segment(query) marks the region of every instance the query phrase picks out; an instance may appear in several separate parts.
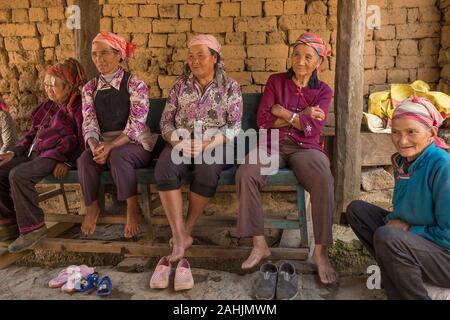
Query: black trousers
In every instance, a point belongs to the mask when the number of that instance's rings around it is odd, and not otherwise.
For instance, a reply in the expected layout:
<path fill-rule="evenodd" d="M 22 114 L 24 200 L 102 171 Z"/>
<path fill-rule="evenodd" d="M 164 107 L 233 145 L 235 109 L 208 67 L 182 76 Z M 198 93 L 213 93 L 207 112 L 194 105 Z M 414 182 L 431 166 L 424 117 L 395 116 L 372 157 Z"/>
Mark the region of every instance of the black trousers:
<path fill-rule="evenodd" d="M 11 161 L 0 167 L 0 225 L 9 225 L 17 223 L 19 227 L 19 231 L 23 234 L 31 232 L 42 227 L 45 223 L 43 210 L 39 207 L 38 195 L 35 186 L 38 182 L 48 175 L 52 173 L 58 161 L 52 159 L 35 157 L 34 160 L 24 156 L 13 157 Z"/>
<path fill-rule="evenodd" d="M 450 252 L 436 244 L 414 233 L 385 225 L 384 218 L 389 212 L 371 204 L 361 201 L 353 201 L 347 208 L 347 218 L 351 227 L 362 242 L 374 256 L 380 268 L 382 280 L 388 299 L 426 300 L 430 298 L 424 285 L 424 281 L 440 287 L 450 288 Z"/>

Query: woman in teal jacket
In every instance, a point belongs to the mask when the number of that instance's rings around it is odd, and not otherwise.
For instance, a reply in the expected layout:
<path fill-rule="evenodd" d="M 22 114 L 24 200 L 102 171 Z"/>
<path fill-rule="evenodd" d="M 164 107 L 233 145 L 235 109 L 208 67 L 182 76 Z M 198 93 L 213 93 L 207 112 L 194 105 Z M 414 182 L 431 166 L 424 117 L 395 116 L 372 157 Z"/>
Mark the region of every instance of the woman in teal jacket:
<path fill-rule="evenodd" d="M 441 287 L 450 288 L 450 155 L 442 149 L 450 149 L 437 135 L 437 129 L 442 124 L 443 118 L 429 100 L 413 96 L 399 105 L 394 112 L 392 122 L 392 141 L 398 152 L 392 158 L 394 169 L 395 185 L 393 201 L 393 213 L 362 201 L 354 201 L 347 207 L 347 220 L 358 237 L 374 256 L 380 268 L 382 280 L 388 299 L 430 299 L 424 284 L 426 282 Z"/>

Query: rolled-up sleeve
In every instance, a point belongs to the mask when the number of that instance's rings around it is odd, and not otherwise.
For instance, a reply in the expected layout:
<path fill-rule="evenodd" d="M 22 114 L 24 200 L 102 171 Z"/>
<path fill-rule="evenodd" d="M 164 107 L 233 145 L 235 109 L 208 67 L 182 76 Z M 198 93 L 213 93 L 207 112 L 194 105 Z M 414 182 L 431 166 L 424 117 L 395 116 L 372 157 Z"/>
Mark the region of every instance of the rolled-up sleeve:
<path fill-rule="evenodd" d="M 166 101 L 165 107 L 162 113 L 160 121 L 160 129 L 163 136 L 168 133 L 176 129 L 175 124 L 175 118 L 177 111 L 178 100 L 177 95 L 177 83 L 175 83 L 171 89 L 168 97 Z"/>
<path fill-rule="evenodd" d="M 227 93 L 228 97 L 227 102 L 227 125 L 220 129 L 229 143 L 238 135 L 241 128 L 241 124 L 243 111 L 243 101 L 241 92 L 240 87 L 238 83 L 233 81 Z"/>
<path fill-rule="evenodd" d="M 94 103 L 94 96 L 96 81 L 92 80 L 83 87 L 82 92 L 82 105 L 83 123 L 82 128 L 84 140 L 86 142 L 92 137 L 100 141 L 100 131 L 96 115 Z"/>
<path fill-rule="evenodd" d="M 275 102 L 275 78 L 272 76 L 270 76 L 266 84 L 263 95 L 260 102 L 258 109 L 257 116 L 257 124 L 259 128 L 267 129 L 272 128 L 277 118 L 271 113 L 271 109 Z"/>
<path fill-rule="evenodd" d="M 146 123 L 149 110 L 149 106 L 148 89 L 147 85 L 141 80 L 134 76 L 132 76 L 130 80 L 129 86 L 130 104 L 130 111 L 128 120 L 125 128 L 123 132 L 131 141 L 137 142 L 140 135 L 145 131 L 146 127 Z"/>

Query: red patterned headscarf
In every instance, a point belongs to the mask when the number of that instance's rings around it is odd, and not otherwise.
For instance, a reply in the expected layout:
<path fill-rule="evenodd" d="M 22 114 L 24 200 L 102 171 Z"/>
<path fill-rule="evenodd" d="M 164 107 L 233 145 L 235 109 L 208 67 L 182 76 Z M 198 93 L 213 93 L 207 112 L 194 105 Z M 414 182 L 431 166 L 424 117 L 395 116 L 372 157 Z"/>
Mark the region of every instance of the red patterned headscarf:
<path fill-rule="evenodd" d="M 122 37 L 110 32 L 101 32 L 93 39 L 92 43 L 97 42 L 103 43 L 107 45 L 120 52 L 122 59 L 125 60 L 131 57 L 136 49 L 136 47 L 133 43 L 129 43 Z"/>
<path fill-rule="evenodd" d="M 316 51 L 319 56 L 323 58 L 327 57 L 331 55 L 331 51 L 329 50 L 328 49 L 326 44 L 321 37 L 317 35 L 310 32 L 308 32 L 299 36 L 299 37 L 293 45 L 293 47 L 295 47 L 299 44 L 303 44 L 307 45 L 311 47 Z"/>
<path fill-rule="evenodd" d="M 72 106 L 83 85 L 84 85 L 85 77 L 83 69 L 80 63 L 76 59 L 69 58 L 63 62 L 55 64 L 55 65 L 47 69 L 46 74 L 53 76 L 65 81 L 71 85 L 73 89 L 72 89 L 67 107 L 68 111 L 71 112 L 72 110 Z"/>
<path fill-rule="evenodd" d="M 394 111 L 392 120 L 404 118 L 405 119 L 411 119 L 416 121 L 424 125 L 429 128 L 434 128 L 438 129 L 442 124 L 444 120 L 442 116 L 436 108 L 431 101 L 422 97 L 415 96 L 403 101 Z M 437 146 L 443 149 L 450 149 L 450 145 L 449 147 L 441 137 L 435 136 L 434 141 Z"/>
<path fill-rule="evenodd" d="M 9 107 L 5 102 L 2 96 L 0 94 L 0 110 L 2 110 L 6 112 L 9 112 Z"/>

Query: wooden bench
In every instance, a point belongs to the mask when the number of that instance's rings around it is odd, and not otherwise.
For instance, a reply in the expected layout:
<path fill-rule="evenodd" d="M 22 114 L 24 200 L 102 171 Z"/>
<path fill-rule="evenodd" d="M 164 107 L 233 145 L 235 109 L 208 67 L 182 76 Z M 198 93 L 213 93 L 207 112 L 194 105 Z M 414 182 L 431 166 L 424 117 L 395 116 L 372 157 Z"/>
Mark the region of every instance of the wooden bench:
<path fill-rule="evenodd" d="M 153 216 L 153 210 L 161 205 L 155 187 L 154 168 L 138 169 L 136 172 L 141 203 L 147 226 L 147 236 L 137 242 L 87 240 L 47 237 L 34 248 L 58 251 L 110 253 L 117 253 L 136 256 L 160 256 L 170 253 L 168 245 L 155 242 L 155 226 L 168 225 L 167 218 L 159 216 Z M 280 169 L 277 174 L 269 176 L 266 190 L 271 190 L 288 186 L 292 190 L 296 190 L 298 219 L 294 220 L 286 218 L 274 217 L 265 217 L 264 228 L 285 229 L 300 229 L 301 243 L 300 248 L 272 248 L 272 259 L 306 260 L 308 254 L 308 237 L 306 216 L 305 193 L 303 187 L 299 185 L 295 176 L 290 169 Z M 186 251 L 186 256 L 191 257 L 244 258 L 250 253 L 251 247 L 234 247 L 202 246 L 194 245 Z M 244 108 L 242 123 L 243 130 L 256 129 L 256 116 L 261 94 L 243 94 Z M 165 99 L 152 99 L 148 120 L 148 124 L 152 132 L 160 133 L 159 125 L 160 117 L 165 105 Z M 219 227 L 236 227 L 236 217 L 212 216 L 200 218 L 198 226 Z M 67 214 L 46 214 L 46 221 L 69 225 L 81 224 L 84 215 Z M 236 166 L 222 172 L 219 181 L 219 187 L 227 185 L 229 190 L 234 191 Z M 40 182 L 44 184 L 78 184 L 77 172 L 73 170 L 62 180 L 49 176 Z M 102 213 L 98 220 L 98 224 L 125 224 L 126 218 L 125 214 L 117 215 Z M 113 180 L 110 172 L 104 172 L 101 178 L 102 185 L 113 184 Z M 155 151 L 160 152 L 165 143 L 161 137 L 157 144 Z M 99 195 L 100 206 L 104 208 L 104 195 L 101 189 Z M 0 255 L 0 268 L 5 266 L 1 261 L 4 257 L 11 254 Z M 188 178 L 183 183 L 188 185 Z M 14 260 L 10 256 L 8 261 Z"/>

